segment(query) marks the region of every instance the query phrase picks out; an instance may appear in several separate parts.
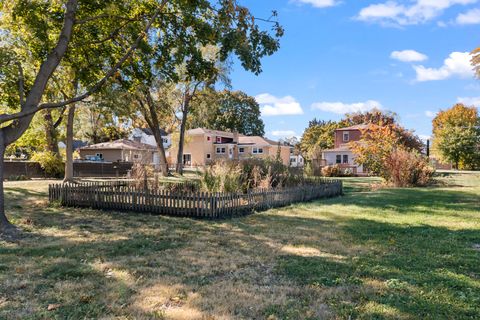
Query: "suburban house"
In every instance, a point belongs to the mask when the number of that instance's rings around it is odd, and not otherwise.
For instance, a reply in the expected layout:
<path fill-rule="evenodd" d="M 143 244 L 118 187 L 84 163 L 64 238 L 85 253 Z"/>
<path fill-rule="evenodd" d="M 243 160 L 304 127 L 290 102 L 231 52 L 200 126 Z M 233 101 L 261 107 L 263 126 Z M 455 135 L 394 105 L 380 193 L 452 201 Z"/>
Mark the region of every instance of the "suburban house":
<path fill-rule="evenodd" d="M 300 167 L 298 168 L 304 167 L 305 163 L 303 156 L 298 151 L 293 148 L 295 147 L 291 147 L 290 162 L 290 166 L 293 167 Z"/>
<path fill-rule="evenodd" d="M 152 130 L 149 128 L 134 128 L 129 136 L 129 140 L 151 145 L 156 147 L 156 141 L 153 134 Z M 171 136 L 164 130 L 160 129 L 161 134 L 164 148 L 167 149 L 171 146 Z"/>
<path fill-rule="evenodd" d="M 200 128 L 187 130 L 183 154 L 183 165 L 193 167 L 204 166 L 216 160 L 223 159 L 238 160 L 255 158 L 259 158 L 263 159 L 276 157 L 280 148 L 280 158 L 285 165 L 290 165 L 290 146 L 286 146 L 265 138 L 257 136 L 247 136 L 236 133 Z M 172 146 L 169 159 L 171 165 L 176 165 L 176 160 L 175 156 L 177 152 L 176 148 Z"/>
<path fill-rule="evenodd" d="M 96 144 L 80 148 L 79 150 L 81 159 L 83 160 L 113 162 L 140 162 L 148 164 L 154 163 L 155 154 L 157 153 L 156 148 L 152 145 L 125 139 L 121 139 L 115 141 Z"/>
<path fill-rule="evenodd" d="M 134 128 L 129 136 L 129 140 L 153 146 L 153 147 L 157 148 L 156 141 L 153 132 L 150 128 Z M 169 147 L 170 149 L 172 143 L 171 136 L 164 130 L 160 129 L 162 139 L 166 157 L 168 158 L 170 152 Z M 159 165 L 160 163 L 159 153 L 155 151 L 153 158 L 153 164 Z"/>
<path fill-rule="evenodd" d="M 322 153 L 323 163 L 328 166 L 337 165 L 343 170 L 351 169 L 354 174 L 361 174 L 366 173 L 362 165 L 356 165 L 354 155 L 349 146 L 349 143 L 362 140 L 362 130 L 368 129 L 369 125 L 365 124 L 362 124 L 335 130 L 335 145 L 333 149 L 325 150 Z"/>

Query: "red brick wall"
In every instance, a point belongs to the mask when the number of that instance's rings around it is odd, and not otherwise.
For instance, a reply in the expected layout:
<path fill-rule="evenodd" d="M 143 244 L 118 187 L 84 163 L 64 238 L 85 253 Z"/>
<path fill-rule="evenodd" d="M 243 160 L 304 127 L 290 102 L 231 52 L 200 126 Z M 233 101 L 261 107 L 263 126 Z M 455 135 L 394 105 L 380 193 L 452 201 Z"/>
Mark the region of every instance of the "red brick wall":
<path fill-rule="evenodd" d="M 361 138 L 361 131 L 359 130 L 351 130 L 347 131 L 337 130 L 335 133 L 335 148 L 337 148 L 346 143 L 354 141 L 359 141 Z M 348 142 L 344 142 L 343 139 L 343 133 L 346 133 L 344 132 L 349 132 L 349 140 Z"/>

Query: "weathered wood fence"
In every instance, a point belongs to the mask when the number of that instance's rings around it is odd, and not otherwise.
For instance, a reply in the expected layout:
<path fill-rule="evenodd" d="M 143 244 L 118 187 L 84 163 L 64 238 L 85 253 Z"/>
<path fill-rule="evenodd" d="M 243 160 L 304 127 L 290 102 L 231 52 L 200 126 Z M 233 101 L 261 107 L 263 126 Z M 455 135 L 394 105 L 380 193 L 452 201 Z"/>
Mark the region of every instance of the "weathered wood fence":
<path fill-rule="evenodd" d="M 253 190 L 246 193 L 217 193 L 195 192 L 174 192 L 167 190 L 150 190 L 128 185 L 120 185 L 78 184 L 54 184 L 49 186 L 49 202 L 60 202 L 61 206 L 74 207 L 86 207 L 96 209 L 141 212 L 164 215 L 203 218 L 224 218 L 238 216 L 277 207 L 287 206 L 294 203 L 305 202 L 342 195 L 342 182 L 333 180 L 303 186 L 272 190 Z"/>

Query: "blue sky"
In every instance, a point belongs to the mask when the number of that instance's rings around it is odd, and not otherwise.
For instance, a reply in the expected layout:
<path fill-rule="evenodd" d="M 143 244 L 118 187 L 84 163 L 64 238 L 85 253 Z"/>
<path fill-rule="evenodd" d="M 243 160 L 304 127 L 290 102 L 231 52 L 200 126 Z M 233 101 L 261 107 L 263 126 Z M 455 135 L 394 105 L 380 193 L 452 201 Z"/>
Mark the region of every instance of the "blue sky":
<path fill-rule="evenodd" d="M 262 116 L 266 125 L 266 135 L 274 140 L 286 135 L 300 136 L 311 118 L 338 120 L 345 111 L 366 110 L 375 106 L 397 112 L 403 125 L 424 137 L 431 134 L 431 120 L 437 110 L 447 108 L 461 100 L 480 107 L 480 80 L 475 79 L 469 64 L 469 52 L 480 45 L 480 0 L 308 0 L 241 0 L 242 4 L 250 8 L 257 17 L 269 17 L 272 9 L 279 12 L 279 20 L 286 30 L 281 42 L 281 48 L 275 55 L 264 59 L 262 75 L 256 76 L 245 71 L 237 64 L 232 74 L 233 87 L 256 97 L 262 108 Z"/>

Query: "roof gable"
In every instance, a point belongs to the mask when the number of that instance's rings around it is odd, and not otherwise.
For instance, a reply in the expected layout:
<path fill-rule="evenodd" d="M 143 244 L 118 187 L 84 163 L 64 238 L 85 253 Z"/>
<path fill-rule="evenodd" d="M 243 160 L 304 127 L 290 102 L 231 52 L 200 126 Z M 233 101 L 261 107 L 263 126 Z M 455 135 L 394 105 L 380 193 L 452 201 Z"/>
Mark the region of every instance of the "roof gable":
<path fill-rule="evenodd" d="M 150 145 L 138 142 L 125 139 L 121 139 L 115 141 L 107 142 L 96 144 L 81 148 L 81 150 L 97 150 L 101 149 L 126 150 L 155 150 L 155 147 Z"/>

